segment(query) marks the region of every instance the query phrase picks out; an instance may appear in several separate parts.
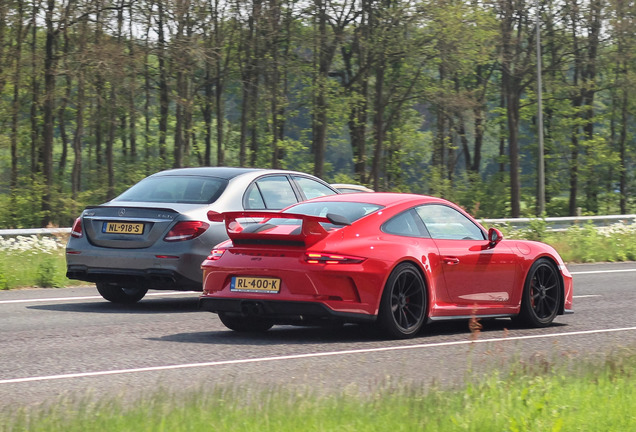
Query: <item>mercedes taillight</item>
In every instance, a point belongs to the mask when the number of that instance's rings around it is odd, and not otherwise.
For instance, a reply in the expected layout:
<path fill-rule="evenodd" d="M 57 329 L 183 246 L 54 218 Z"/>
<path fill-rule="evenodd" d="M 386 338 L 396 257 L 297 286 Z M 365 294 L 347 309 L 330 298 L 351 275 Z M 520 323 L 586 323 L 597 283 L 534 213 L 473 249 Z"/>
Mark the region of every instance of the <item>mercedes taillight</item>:
<path fill-rule="evenodd" d="M 164 241 L 171 242 L 190 240 L 194 239 L 201 235 L 208 229 L 209 225 L 208 223 L 201 221 L 183 221 L 177 223 L 164 238 Z"/>

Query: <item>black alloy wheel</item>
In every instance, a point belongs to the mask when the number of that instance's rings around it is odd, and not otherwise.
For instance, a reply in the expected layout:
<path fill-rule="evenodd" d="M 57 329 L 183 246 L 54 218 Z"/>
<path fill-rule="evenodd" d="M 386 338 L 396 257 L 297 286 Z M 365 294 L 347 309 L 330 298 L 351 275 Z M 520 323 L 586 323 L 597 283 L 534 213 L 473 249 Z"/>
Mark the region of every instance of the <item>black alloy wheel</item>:
<path fill-rule="evenodd" d="M 423 325 L 426 319 L 427 299 L 426 285 L 418 269 L 410 263 L 404 263 L 397 266 L 388 278 L 382 297 L 378 318 L 379 327 L 389 336 L 397 339 L 403 339 L 415 336 Z"/>
<path fill-rule="evenodd" d="M 521 323 L 528 326 L 537 327 L 545 327 L 551 324 L 557 315 L 562 301 L 563 290 L 557 268 L 552 262 L 543 258 L 534 262 L 525 281 L 520 313 L 518 318 Z"/>

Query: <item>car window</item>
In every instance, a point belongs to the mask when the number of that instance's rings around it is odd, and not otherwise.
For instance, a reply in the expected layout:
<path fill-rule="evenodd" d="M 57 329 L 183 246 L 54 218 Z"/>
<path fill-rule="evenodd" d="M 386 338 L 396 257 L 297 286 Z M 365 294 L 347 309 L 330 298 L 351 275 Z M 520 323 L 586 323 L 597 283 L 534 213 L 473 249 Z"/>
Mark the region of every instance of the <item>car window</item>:
<path fill-rule="evenodd" d="M 455 209 L 444 205 L 432 204 L 417 207 L 416 211 L 424 223 L 432 238 L 436 239 L 471 240 L 484 240 L 485 236 L 482 230 L 474 223 L 464 215 Z"/>
<path fill-rule="evenodd" d="M 361 218 L 376 211 L 380 210 L 382 206 L 374 204 L 354 202 L 329 202 L 321 201 L 319 202 L 307 202 L 301 203 L 287 210 L 286 213 L 292 213 L 324 217 L 329 213 L 343 216 L 352 223 Z"/>
<path fill-rule="evenodd" d="M 419 225 L 422 224 L 417 221 L 418 216 L 411 209 L 392 218 L 382 226 L 382 231 L 390 234 L 413 237 L 421 237 L 422 235 Z"/>
<path fill-rule="evenodd" d="M 156 177 L 149 177 L 136 184 L 116 198 L 112 201 L 141 202 L 162 202 L 200 204 L 208 204 L 216 201 L 223 191 L 227 184 L 226 180 L 211 177 L 189 176 L 158 176 Z"/>
<path fill-rule="evenodd" d="M 254 182 L 248 189 L 246 195 L 246 209 L 259 209 L 276 210 L 281 209 L 297 202 L 298 201 L 290 183 L 286 176 L 268 176 L 260 179 Z"/>
<path fill-rule="evenodd" d="M 294 176 L 293 178 L 304 194 L 307 199 L 328 195 L 332 195 L 336 193 L 332 189 L 325 185 L 315 180 L 306 177 Z"/>

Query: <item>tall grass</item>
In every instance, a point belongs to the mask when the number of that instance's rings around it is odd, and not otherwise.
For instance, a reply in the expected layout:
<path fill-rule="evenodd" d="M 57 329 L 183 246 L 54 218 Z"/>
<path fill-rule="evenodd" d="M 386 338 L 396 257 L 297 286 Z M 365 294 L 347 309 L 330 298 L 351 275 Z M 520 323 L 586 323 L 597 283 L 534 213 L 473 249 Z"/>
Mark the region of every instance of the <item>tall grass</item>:
<path fill-rule="evenodd" d="M 461 389 L 427 389 L 423 386 L 406 385 L 383 388 L 366 395 L 341 393 L 330 396 L 320 396 L 314 393 L 277 389 L 262 390 L 217 388 L 213 390 L 191 392 L 185 396 L 159 392 L 136 403 L 124 403 L 117 399 L 76 402 L 67 401 L 38 409 L 13 409 L 0 413 L 0 431 L 31 431 L 98 432 L 115 431 L 156 432 L 207 431 L 309 432 L 316 431 L 439 431 L 622 431 L 636 431 L 636 385 L 636 355 L 631 351 L 625 351 L 600 363 L 551 367 L 546 372 L 545 365 L 529 368 L 525 365 L 516 365 L 509 373 L 496 372 L 483 379 L 474 379 Z"/>
<path fill-rule="evenodd" d="M 62 287 L 69 283 L 65 276 L 66 269 L 64 251 L 65 239 L 60 237 L 19 236 L 6 238 L 0 237 L 0 290 L 26 286 L 53 287 Z"/>

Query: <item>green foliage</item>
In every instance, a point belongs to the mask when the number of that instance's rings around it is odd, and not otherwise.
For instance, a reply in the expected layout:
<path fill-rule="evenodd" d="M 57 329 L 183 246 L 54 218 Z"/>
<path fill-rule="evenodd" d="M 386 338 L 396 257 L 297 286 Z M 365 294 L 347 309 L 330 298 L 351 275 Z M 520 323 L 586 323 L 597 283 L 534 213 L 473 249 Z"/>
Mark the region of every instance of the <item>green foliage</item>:
<path fill-rule="evenodd" d="M 527 228 L 525 230 L 525 236 L 528 240 L 539 241 L 545 241 L 548 233 L 547 229 L 547 225 L 545 219 L 541 218 L 535 218 L 530 221 Z"/>
<path fill-rule="evenodd" d="M 617 224 L 604 229 L 597 229 L 591 222 L 582 226 L 576 225 L 568 229 L 567 233 L 552 240 L 556 249 L 562 249 L 575 262 L 589 262 L 606 261 L 611 262 L 631 260 L 636 260 L 636 227 Z"/>
<path fill-rule="evenodd" d="M 586 263 L 591 262 L 619 262 L 636 260 L 636 224 L 627 225 L 619 223 L 606 227 L 597 227 L 591 222 L 580 225 L 573 225 L 565 231 L 550 231 L 546 229 L 546 223 L 544 219 L 533 219 L 526 229 L 517 230 L 506 227 L 500 227 L 504 233 L 506 238 L 513 238 L 542 241 L 551 245 L 555 248 L 566 262 Z"/>
<path fill-rule="evenodd" d="M 472 215 L 478 218 L 495 217 L 505 217 L 509 212 L 509 181 L 507 176 L 500 173 L 491 177 L 486 180 L 482 180 L 479 175 L 473 173 L 460 176 L 456 181 L 457 186 L 451 189 L 452 196 L 451 200 L 456 202 L 465 209 Z"/>
<path fill-rule="evenodd" d="M 37 286 L 44 288 L 62 287 L 64 283 L 63 278 L 60 276 L 64 273 L 60 273 L 59 265 L 57 265 L 60 261 L 48 256 L 43 258 L 43 259 L 38 265 L 36 281 Z"/>
<path fill-rule="evenodd" d="M 65 276 L 66 268 L 64 249 L 66 239 L 53 237 L 19 236 L 15 237 L 0 237 L 0 289 L 10 289 L 20 287 L 60 287 L 72 284 Z"/>
<path fill-rule="evenodd" d="M 43 185 L 38 182 L 30 183 L 25 180 L 20 182 L 20 191 L 12 194 L 0 194 L 0 227 L 7 228 L 28 228 L 41 226 L 41 222 L 44 215 L 42 211 L 42 197 L 44 189 Z"/>
<path fill-rule="evenodd" d="M 6 271 L 4 267 L 4 265 L 0 265 L 0 290 L 7 290 L 10 288 L 8 279 L 7 279 L 6 275 Z"/>
<path fill-rule="evenodd" d="M 427 193 L 432 184 L 428 163 L 430 159 L 430 151 L 432 144 L 432 138 L 430 133 L 422 132 L 419 128 L 423 120 L 421 114 L 414 110 L 408 110 L 402 119 L 403 123 L 394 126 L 387 134 L 387 143 L 388 149 L 386 159 L 386 186 L 384 190 L 395 192 Z"/>
<path fill-rule="evenodd" d="M 565 217 L 569 216 L 569 204 L 567 198 L 556 197 L 546 202 L 546 214 L 552 217 Z"/>
<path fill-rule="evenodd" d="M 289 139 L 286 139 L 278 142 L 278 144 L 281 154 L 285 156 L 281 159 L 281 168 L 294 170 L 311 173 L 313 170 L 313 161 L 310 160 L 311 154 L 306 146 L 301 141 Z"/>
<path fill-rule="evenodd" d="M 314 128 L 318 112 L 326 114 L 325 180 L 355 177 L 350 135 L 352 126 L 364 127 L 366 178 L 374 161 L 381 190 L 436 194 L 459 202 L 468 209 L 477 209 L 478 216 L 499 217 L 509 214 L 510 187 L 495 165 L 502 162 L 509 171 L 508 156 L 499 156 L 500 138 L 507 148 L 507 111 L 501 101 L 519 103 L 519 144 L 525 216 L 534 215 L 537 148 L 537 91 L 534 79 L 534 44 L 525 42 L 512 48 L 524 61 L 513 68 L 521 88 L 515 95 L 503 94 L 500 50 L 506 35 L 502 11 L 489 2 L 442 2 L 425 0 L 416 7 L 405 1 L 370 4 L 368 9 L 343 9 L 343 16 L 320 27 L 319 8 L 277 3 L 265 14 L 256 14 L 246 21 L 241 8 L 227 8 L 219 15 L 209 8 L 215 3 L 186 2 L 183 11 L 173 2 L 163 2 L 165 29 L 189 28 L 186 34 L 168 38 L 160 50 L 140 34 L 115 34 L 117 26 L 102 26 L 80 20 L 55 31 L 51 63 L 46 61 L 46 27 L 19 13 L 15 1 L 7 4 L 2 45 L 12 49 L 1 50 L 0 127 L 0 227 L 33 227 L 48 223 L 67 227 L 86 204 L 99 204 L 147 175 L 174 166 L 175 133 L 180 130 L 186 142 L 183 166 L 204 165 L 206 135 L 211 134 L 211 164 L 216 166 L 218 145 L 223 145 L 225 165 L 239 165 L 239 142 L 247 143 L 247 165 L 270 168 L 274 163 L 272 137 L 279 134 L 280 166 L 312 173 L 314 164 Z M 548 216 L 566 215 L 571 175 L 577 174 L 577 206 L 592 214 L 636 211 L 634 165 L 636 150 L 632 122 L 636 109 L 631 91 L 636 80 L 636 37 L 623 29 L 633 27 L 635 18 L 619 1 L 602 3 L 602 15 L 616 18 L 602 21 L 603 44 L 592 50 L 594 32 L 572 33 L 555 9 L 543 10 L 543 85 L 547 210 Z M 44 101 L 53 101 L 54 132 L 52 154 L 43 153 Z M 534 27 L 532 9 L 521 8 L 511 31 L 525 41 Z M 145 28 L 156 33 L 151 14 L 123 14 L 122 28 Z M 478 136 L 482 137 L 480 173 L 471 173 L 462 148 L 463 137 L 474 160 Z M 87 16 L 78 3 L 54 3 L 53 16 Z M 628 209 L 619 209 L 618 181 L 622 172 L 627 172 Z M 573 27 L 589 22 L 589 5 L 568 12 Z M 442 143 L 443 162 L 431 169 L 431 146 L 437 136 Z M 166 130 L 160 130 L 162 103 L 159 86 L 168 87 Z M 33 41 L 21 41 L 17 29 L 31 26 Z M 104 10 L 99 19 L 116 23 L 116 10 Z M 78 184 L 71 185 L 73 164 L 82 169 Z M 139 9 L 155 10 L 156 2 L 138 1 Z M 56 76 L 55 88 L 44 86 L 44 76 Z M 15 58 L 26 58 L 26 46 L 35 62 L 14 62 Z M 199 25 L 192 27 L 182 19 L 196 15 Z M 51 184 L 46 185 L 43 172 L 55 172 Z M 245 110 L 242 103 L 247 92 L 253 96 Z M 593 74 L 582 79 L 581 63 Z M 51 166 L 44 168 L 45 156 L 52 156 Z M 342 5 L 326 2 L 327 11 Z M 211 112 L 204 112 L 211 94 Z M 169 65 L 162 76 L 160 62 Z M 133 139 L 138 153 L 130 153 Z M 281 18 L 271 23 L 269 15 Z"/>

